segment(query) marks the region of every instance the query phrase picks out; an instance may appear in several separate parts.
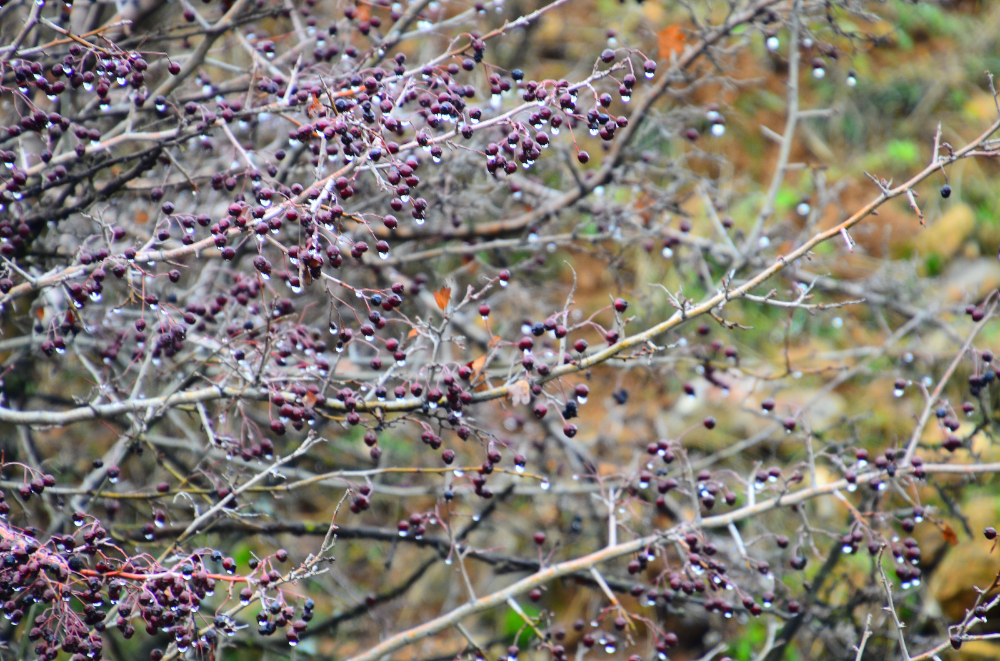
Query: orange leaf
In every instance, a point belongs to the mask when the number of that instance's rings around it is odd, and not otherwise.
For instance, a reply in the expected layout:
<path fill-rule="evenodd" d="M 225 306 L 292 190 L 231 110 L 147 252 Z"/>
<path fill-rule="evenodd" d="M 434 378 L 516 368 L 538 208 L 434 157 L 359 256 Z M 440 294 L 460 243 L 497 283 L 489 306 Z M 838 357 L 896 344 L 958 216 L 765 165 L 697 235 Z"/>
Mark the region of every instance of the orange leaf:
<path fill-rule="evenodd" d="M 501 341 L 501 337 L 498 335 L 493 335 L 487 345 L 491 348 L 498 346 Z"/>
<path fill-rule="evenodd" d="M 409 332 L 407 338 L 407 339 L 411 339 L 417 336 L 418 334 L 416 328 L 412 328 Z"/>
<path fill-rule="evenodd" d="M 446 309 L 449 303 L 451 295 L 451 289 L 448 287 L 443 287 L 434 293 L 434 298 L 439 308 L 443 311 Z"/>
<path fill-rule="evenodd" d="M 149 214 L 143 210 L 139 210 L 136 214 L 135 219 L 136 224 L 145 224 L 149 219 Z"/>
<path fill-rule="evenodd" d="M 481 373 L 486 361 L 486 356 L 485 354 L 465 364 L 473 371 L 469 380 L 472 384 L 476 382 Z"/>
<path fill-rule="evenodd" d="M 954 530 L 948 523 L 941 521 L 937 521 L 935 522 L 941 531 L 944 538 L 950 545 L 954 546 L 958 544 L 958 538 L 957 534 Z"/>
<path fill-rule="evenodd" d="M 507 395 L 508 399 L 514 404 L 528 404 L 530 401 L 530 386 L 528 382 L 522 379 L 516 382 L 509 387 Z"/>
<path fill-rule="evenodd" d="M 686 39 L 681 27 L 677 24 L 668 26 L 659 32 L 657 36 L 658 40 L 659 58 L 668 59 L 671 53 L 675 53 L 679 54 L 683 52 Z"/>
<path fill-rule="evenodd" d="M 307 115 L 311 118 L 317 116 L 323 110 L 323 106 L 320 102 L 318 96 L 314 97 L 314 101 L 307 107 L 306 111 Z"/>

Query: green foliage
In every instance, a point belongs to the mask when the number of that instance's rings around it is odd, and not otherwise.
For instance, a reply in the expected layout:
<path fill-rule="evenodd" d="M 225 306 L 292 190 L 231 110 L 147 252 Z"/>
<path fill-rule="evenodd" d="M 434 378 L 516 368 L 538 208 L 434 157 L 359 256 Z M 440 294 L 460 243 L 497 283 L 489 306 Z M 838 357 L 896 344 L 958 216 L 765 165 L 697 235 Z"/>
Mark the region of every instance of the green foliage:
<path fill-rule="evenodd" d="M 536 637 L 532 628 L 527 625 L 519 614 L 512 609 L 507 609 L 500 624 L 501 628 L 500 637 L 510 641 L 509 643 L 524 648 Z M 521 604 L 522 609 L 530 618 L 536 619 L 542 610 L 530 604 Z"/>
<path fill-rule="evenodd" d="M 941 256 L 937 253 L 931 253 L 926 256 L 924 263 L 927 273 L 927 275 L 932 277 L 940 274 L 945 264 Z"/>
<path fill-rule="evenodd" d="M 895 11 L 897 24 L 900 30 L 911 36 L 928 36 L 932 37 L 957 36 L 968 26 L 952 12 L 945 12 L 939 5 L 932 3 L 913 3 L 900 0 L 894 0 L 892 4 Z"/>
<path fill-rule="evenodd" d="M 865 159 L 864 166 L 865 170 L 872 172 L 877 172 L 881 175 L 888 173 L 903 172 L 915 166 L 921 158 L 919 145 L 914 140 L 898 139 L 888 141 L 882 150 L 872 153 Z"/>

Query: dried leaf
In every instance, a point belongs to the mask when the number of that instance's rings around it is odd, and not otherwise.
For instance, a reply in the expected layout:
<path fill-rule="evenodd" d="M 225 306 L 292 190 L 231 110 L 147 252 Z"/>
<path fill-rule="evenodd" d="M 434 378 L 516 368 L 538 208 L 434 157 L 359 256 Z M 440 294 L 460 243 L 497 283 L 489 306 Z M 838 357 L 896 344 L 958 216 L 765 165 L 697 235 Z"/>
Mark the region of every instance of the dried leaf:
<path fill-rule="evenodd" d="M 498 335 L 493 335 L 490 340 L 488 344 L 489 348 L 494 348 L 498 346 L 501 341 L 501 337 Z"/>
<path fill-rule="evenodd" d="M 411 339 L 417 336 L 418 334 L 418 330 L 417 332 L 416 328 L 411 328 L 408 334 L 407 339 Z"/>
<path fill-rule="evenodd" d="M 149 218 L 149 214 L 144 210 L 139 210 L 135 216 L 135 222 L 138 224 L 144 224 L 148 222 Z"/>
<path fill-rule="evenodd" d="M 485 354 L 465 364 L 472 370 L 472 373 L 469 380 L 471 383 L 475 383 L 479 377 L 485 364 L 487 356 Z"/>
<path fill-rule="evenodd" d="M 950 545 L 955 546 L 959 543 L 957 534 L 949 524 L 943 521 L 937 521 L 935 522 L 941 531 L 944 538 Z"/>
<path fill-rule="evenodd" d="M 306 112 L 308 117 L 312 118 L 318 116 L 324 108 L 320 102 L 318 96 L 315 96 L 313 102 L 307 107 Z"/>
<path fill-rule="evenodd" d="M 668 26 L 659 32 L 657 36 L 658 40 L 659 56 L 662 59 L 668 59 L 671 53 L 675 53 L 679 54 L 683 52 L 686 38 L 682 30 L 679 25 L 674 24 Z"/>
<path fill-rule="evenodd" d="M 530 386 L 528 382 L 522 379 L 516 382 L 509 387 L 507 395 L 508 399 L 514 404 L 528 404 L 530 401 Z"/>
<path fill-rule="evenodd" d="M 447 287 L 443 287 L 434 293 L 434 298 L 439 308 L 443 311 L 446 309 L 450 301 L 451 293 L 451 288 Z"/>

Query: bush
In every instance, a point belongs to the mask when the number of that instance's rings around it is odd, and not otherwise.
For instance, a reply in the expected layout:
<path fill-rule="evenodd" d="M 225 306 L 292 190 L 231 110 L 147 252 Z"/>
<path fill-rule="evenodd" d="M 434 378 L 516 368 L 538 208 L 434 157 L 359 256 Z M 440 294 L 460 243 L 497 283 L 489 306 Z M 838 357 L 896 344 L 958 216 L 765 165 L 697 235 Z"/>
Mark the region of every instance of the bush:
<path fill-rule="evenodd" d="M 995 652 L 995 482 L 999 417 L 996 230 L 972 211 L 990 208 L 1000 111 L 991 79 L 944 81 L 931 58 L 909 50 L 926 40 L 972 62 L 990 41 L 950 42 L 978 30 L 982 16 L 940 9 L 949 30 L 927 32 L 901 6 L 761 0 L 669 6 L 594 3 L 256 1 L 108 4 L 7 1 L 0 24 L 0 196 L 0 426 L 2 433 L 0 580 L 4 639 L 16 658 L 351 658 L 579 658 L 603 654 L 643 658 L 928 658 L 964 644 Z M 878 89 L 919 87 L 905 114 Z M 896 70 L 903 60 L 932 70 L 933 86 Z M 948 116 L 951 86 L 977 99 Z M 900 20 L 898 48 L 879 29 Z"/>

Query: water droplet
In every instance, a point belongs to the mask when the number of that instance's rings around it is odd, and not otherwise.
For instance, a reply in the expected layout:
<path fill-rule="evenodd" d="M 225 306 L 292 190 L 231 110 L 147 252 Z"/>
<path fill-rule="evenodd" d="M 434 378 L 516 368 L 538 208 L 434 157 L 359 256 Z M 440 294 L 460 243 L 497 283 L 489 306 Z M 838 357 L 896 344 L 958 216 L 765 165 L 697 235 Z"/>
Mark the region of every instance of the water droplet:
<path fill-rule="evenodd" d="M 821 67 L 814 68 L 812 73 L 814 78 L 821 79 L 825 77 L 825 68 Z"/>
<path fill-rule="evenodd" d="M 766 42 L 766 46 L 768 50 L 775 51 L 779 46 L 779 40 L 777 36 L 772 36 L 767 38 Z"/>
<path fill-rule="evenodd" d="M 622 95 L 621 98 L 622 103 L 626 104 L 630 102 L 631 97 L 628 95 Z"/>
<path fill-rule="evenodd" d="M 541 489 L 546 491 L 550 489 L 551 485 L 549 481 L 545 478 L 539 485 Z"/>
<path fill-rule="evenodd" d="M 455 477 L 459 478 L 463 477 L 465 473 L 462 469 L 454 469 L 453 473 Z"/>

